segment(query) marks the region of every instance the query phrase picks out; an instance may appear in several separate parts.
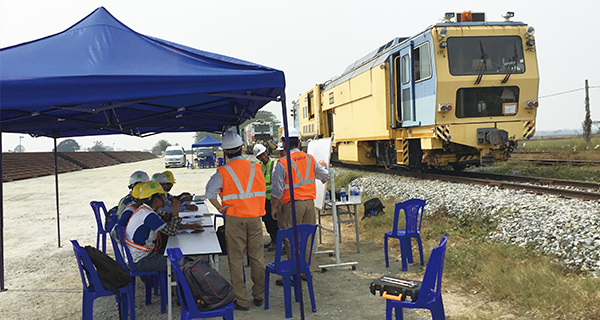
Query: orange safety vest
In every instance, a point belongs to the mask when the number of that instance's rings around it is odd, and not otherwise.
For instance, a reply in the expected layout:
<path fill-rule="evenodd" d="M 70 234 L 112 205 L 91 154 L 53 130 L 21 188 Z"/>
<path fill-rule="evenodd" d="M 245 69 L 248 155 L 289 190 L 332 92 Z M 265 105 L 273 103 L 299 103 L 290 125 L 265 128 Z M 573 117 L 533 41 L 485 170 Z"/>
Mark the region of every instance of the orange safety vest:
<path fill-rule="evenodd" d="M 222 201 L 222 205 L 230 205 L 226 213 L 227 215 L 245 218 L 259 217 L 265 215 L 266 187 L 260 164 L 251 162 L 243 159 L 240 159 L 231 161 L 217 169 L 221 175 L 223 182 L 223 188 L 219 195 Z"/>
<path fill-rule="evenodd" d="M 313 156 L 300 151 L 291 153 L 293 173 L 294 198 L 297 200 L 316 199 L 316 191 L 315 178 L 314 165 L 316 162 Z M 286 170 L 285 186 L 281 200 L 282 205 L 291 201 L 289 186 L 289 172 L 287 172 L 287 158 L 280 158 L 279 160 Z"/>

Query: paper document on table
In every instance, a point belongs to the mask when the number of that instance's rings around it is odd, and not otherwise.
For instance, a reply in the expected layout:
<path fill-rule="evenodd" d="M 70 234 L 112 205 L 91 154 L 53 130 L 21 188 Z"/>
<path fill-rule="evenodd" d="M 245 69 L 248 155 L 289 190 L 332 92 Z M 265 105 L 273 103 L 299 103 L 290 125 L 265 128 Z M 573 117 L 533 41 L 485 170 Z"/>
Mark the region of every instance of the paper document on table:
<path fill-rule="evenodd" d="M 309 142 L 307 150 L 307 153 L 313 155 L 316 161 L 324 160 L 328 168 L 330 164 L 331 146 L 332 138 L 325 138 L 321 139 L 315 140 Z M 325 198 L 325 184 L 320 181 L 317 178 L 315 182 L 316 186 L 316 192 L 315 207 L 321 210 L 323 209 L 324 202 Z"/>

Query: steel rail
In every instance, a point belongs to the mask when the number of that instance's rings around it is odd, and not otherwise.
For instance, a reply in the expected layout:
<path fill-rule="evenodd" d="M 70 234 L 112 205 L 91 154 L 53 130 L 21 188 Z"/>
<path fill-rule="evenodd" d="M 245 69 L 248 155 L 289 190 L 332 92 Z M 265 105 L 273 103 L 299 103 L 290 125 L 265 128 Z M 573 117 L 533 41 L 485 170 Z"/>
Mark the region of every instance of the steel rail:
<path fill-rule="evenodd" d="M 511 189 L 541 194 L 551 194 L 566 198 L 578 198 L 586 200 L 600 200 L 600 184 L 596 183 L 555 179 L 492 174 L 486 173 L 443 171 L 420 173 L 410 171 L 390 170 L 380 167 L 372 167 L 355 165 L 351 165 L 335 162 L 334 165 L 350 169 L 367 171 L 430 180 L 438 180 L 465 184 L 484 185 L 507 189 Z M 585 189 L 589 191 L 558 188 L 557 187 L 569 187 Z M 552 185 L 556 187 L 542 186 L 536 184 Z"/>

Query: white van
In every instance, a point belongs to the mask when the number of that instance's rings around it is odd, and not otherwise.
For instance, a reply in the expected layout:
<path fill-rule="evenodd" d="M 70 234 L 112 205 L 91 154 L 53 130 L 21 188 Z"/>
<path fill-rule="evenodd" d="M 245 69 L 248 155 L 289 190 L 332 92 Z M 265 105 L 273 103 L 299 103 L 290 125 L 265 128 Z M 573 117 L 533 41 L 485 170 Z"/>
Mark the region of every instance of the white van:
<path fill-rule="evenodd" d="M 165 152 L 165 168 L 172 166 L 186 167 L 186 156 L 184 148 L 180 146 L 168 146 Z"/>

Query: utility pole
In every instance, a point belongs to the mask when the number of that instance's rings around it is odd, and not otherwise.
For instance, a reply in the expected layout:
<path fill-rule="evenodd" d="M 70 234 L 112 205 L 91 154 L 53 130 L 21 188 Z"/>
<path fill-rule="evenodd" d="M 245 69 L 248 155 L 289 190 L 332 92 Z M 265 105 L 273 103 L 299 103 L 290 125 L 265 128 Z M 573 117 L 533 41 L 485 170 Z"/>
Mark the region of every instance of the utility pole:
<path fill-rule="evenodd" d="M 586 113 L 584 122 L 582 123 L 583 127 L 583 132 L 585 141 L 589 144 L 591 140 L 591 127 L 592 123 L 589 104 L 589 90 L 588 81 L 586 78 L 585 83 L 585 111 Z"/>

